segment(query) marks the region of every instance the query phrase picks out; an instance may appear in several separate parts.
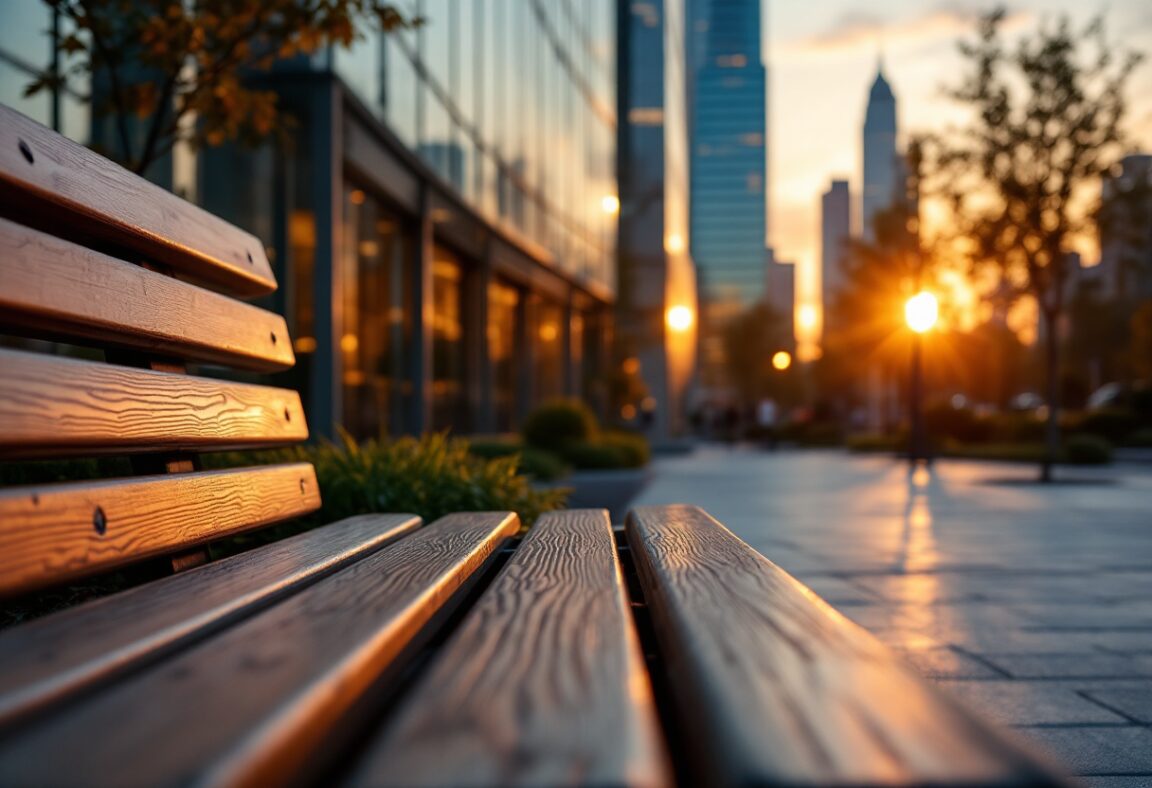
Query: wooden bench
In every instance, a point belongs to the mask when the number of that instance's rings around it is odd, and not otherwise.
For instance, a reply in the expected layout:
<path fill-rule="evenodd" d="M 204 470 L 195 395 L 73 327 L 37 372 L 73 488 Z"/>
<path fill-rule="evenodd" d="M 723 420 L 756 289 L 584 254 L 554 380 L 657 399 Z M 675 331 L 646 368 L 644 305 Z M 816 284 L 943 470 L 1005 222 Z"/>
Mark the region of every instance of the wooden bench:
<path fill-rule="evenodd" d="M 595 785 L 1058 784 L 1042 766 L 911 673 L 877 642 L 697 508 L 638 508 L 618 532 L 602 510 L 545 514 L 524 539 L 513 512 L 459 513 L 425 526 L 412 514 L 364 514 L 0 631 L 0 785 L 332 784 L 374 785 Z M 254 238 L 0 106 L 0 322 L 5 332 L 106 348 L 105 362 L 0 349 L 0 460 L 118 454 L 133 456 L 134 477 L 0 489 L 0 595 L 7 597 L 141 562 L 174 557 L 177 569 L 201 561 L 198 550 L 213 540 L 315 511 L 321 502 L 313 469 L 306 463 L 211 472 L 199 469 L 196 452 L 288 444 L 308 436 L 299 397 L 290 391 L 189 375 L 187 361 L 260 371 L 285 369 L 295 361 L 283 319 L 233 299 L 267 293 L 276 286 L 262 247 Z"/>

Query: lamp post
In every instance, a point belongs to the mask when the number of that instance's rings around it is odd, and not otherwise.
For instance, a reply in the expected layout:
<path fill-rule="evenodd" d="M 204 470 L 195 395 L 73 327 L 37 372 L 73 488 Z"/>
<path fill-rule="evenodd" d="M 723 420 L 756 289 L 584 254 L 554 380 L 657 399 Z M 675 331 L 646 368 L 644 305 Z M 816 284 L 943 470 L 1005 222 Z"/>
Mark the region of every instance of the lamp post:
<path fill-rule="evenodd" d="M 920 460 L 928 458 L 922 420 L 922 335 L 931 330 L 937 322 L 939 309 L 936 297 L 928 291 L 920 291 L 905 302 L 905 321 L 912 333 L 912 352 L 909 399 L 910 415 L 910 431 L 909 462 L 914 465 Z"/>

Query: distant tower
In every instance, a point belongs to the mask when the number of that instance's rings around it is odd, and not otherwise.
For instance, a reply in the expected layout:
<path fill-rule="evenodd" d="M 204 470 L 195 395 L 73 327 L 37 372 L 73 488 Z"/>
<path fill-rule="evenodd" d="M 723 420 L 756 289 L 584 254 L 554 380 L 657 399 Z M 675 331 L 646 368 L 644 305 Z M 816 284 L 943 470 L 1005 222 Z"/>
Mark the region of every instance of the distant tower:
<path fill-rule="evenodd" d="M 870 92 L 863 131 L 863 178 L 861 224 L 861 235 L 865 241 L 874 241 L 874 219 L 876 214 L 890 207 L 897 195 L 903 192 L 902 177 L 903 168 L 898 156 L 896 147 L 897 125 L 895 97 L 883 74 L 882 67 L 878 67 L 877 75 Z"/>
<path fill-rule="evenodd" d="M 821 196 L 821 267 L 822 285 L 821 290 L 826 322 L 828 308 L 832 302 L 835 293 L 841 289 L 844 283 L 843 264 L 851 231 L 851 200 L 848 180 L 833 180 L 828 191 Z"/>

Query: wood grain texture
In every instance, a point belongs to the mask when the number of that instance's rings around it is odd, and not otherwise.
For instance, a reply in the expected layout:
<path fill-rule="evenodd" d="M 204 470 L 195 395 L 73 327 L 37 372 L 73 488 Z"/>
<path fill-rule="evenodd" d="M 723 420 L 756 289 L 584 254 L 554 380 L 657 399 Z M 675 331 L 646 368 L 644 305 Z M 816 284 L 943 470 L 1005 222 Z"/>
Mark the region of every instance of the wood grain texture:
<path fill-rule="evenodd" d="M 236 383 L 9 350 L 0 350 L 0 459 L 62 455 L 218 449 L 292 444 L 307 439 L 308 429 L 297 391 Z"/>
<path fill-rule="evenodd" d="M 0 728 L 65 700 L 68 696 L 161 657 L 246 616 L 417 529 L 421 519 L 407 514 L 373 514 L 353 517 L 98 600 L 0 632 Z"/>
<path fill-rule="evenodd" d="M 543 514 L 424 677 L 406 698 L 398 714 L 375 739 L 350 782 L 361 786 L 666 785 L 672 780 L 659 734 L 652 693 L 634 630 L 608 513 L 600 509 Z"/>
<path fill-rule="evenodd" d="M 283 317 L 24 226 L 0 218 L 0 326 L 26 333 L 39 332 L 67 339 L 90 340 L 119 347 L 261 371 L 289 369 L 296 361 Z"/>
<path fill-rule="evenodd" d="M 765 559 L 698 508 L 682 506 L 636 508 L 627 519 L 627 535 L 669 675 L 683 730 L 699 776 L 714 785 L 1060 785 L 1023 753 L 990 731 L 896 659 L 868 633 L 843 617 L 784 571 Z"/>
<path fill-rule="evenodd" d="M 212 638 L 0 740 L 0 785 L 65 785 L 91 783 L 119 786 L 188 785 L 279 785 L 299 776 L 314 754 L 323 751 L 332 732 L 415 635 L 519 525 L 514 513 L 452 514 L 318 582 Z"/>
<path fill-rule="evenodd" d="M 228 535 L 306 514 L 320 507 L 320 498 L 313 467 L 308 462 L 231 470 L 0 489 L 0 595 L 8 595 L 106 570 L 148 557 L 174 551 Z"/>
<path fill-rule="evenodd" d="M 251 297 L 275 291 L 276 282 L 260 240 L 11 109 L 0 104 L 0 201 L 23 216 L 39 217 L 47 230 L 82 241 L 93 239 L 135 251 L 145 260 L 166 265 L 187 278 L 208 283 L 235 295 Z"/>

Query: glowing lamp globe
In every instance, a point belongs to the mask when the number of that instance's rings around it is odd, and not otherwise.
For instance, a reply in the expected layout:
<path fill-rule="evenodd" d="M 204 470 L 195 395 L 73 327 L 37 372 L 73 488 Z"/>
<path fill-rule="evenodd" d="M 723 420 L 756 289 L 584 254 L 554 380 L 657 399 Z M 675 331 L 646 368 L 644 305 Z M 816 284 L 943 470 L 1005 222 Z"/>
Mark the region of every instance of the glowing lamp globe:
<path fill-rule="evenodd" d="M 905 304 L 905 319 L 909 328 L 916 333 L 924 333 L 932 329 L 936 324 L 939 313 L 939 307 L 937 299 L 931 292 L 921 291 L 909 299 Z"/>

